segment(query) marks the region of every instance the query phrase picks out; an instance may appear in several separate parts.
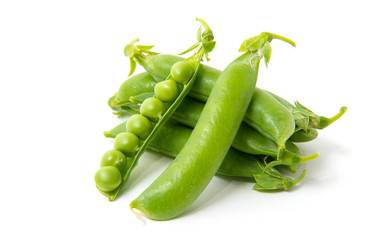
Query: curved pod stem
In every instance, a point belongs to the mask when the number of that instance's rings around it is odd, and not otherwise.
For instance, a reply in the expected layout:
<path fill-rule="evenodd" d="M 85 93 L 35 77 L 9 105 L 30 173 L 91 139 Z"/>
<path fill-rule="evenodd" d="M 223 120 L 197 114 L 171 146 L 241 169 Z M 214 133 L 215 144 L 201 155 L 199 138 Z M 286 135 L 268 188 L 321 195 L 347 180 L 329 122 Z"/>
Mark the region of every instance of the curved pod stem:
<path fill-rule="evenodd" d="M 315 128 L 320 129 L 326 128 L 328 126 L 333 123 L 341 117 L 342 117 L 347 110 L 347 108 L 348 107 L 345 106 L 341 107 L 339 112 L 334 116 L 330 118 L 325 117 L 321 116 L 320 115 L 319 119 L 314 125 Z"/>

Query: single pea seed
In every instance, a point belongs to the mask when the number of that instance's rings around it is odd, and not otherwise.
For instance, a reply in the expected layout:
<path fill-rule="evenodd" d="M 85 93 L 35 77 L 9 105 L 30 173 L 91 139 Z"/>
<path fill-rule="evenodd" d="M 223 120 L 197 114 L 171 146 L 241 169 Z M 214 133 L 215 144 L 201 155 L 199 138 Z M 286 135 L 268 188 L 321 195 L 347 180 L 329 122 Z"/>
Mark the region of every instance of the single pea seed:
<path fill-rule="evenodd" d="M 157 98 L 164 102 L 168 102 L 172 101 L 177 97 L 179 93 L 179 89 L 176 82 L 173 80 L 166 80 L 156 84 L 154 89 L 155 95 Z"/>
<path fill-rule="evenodd" d="M 124 132 L 117 135 L 114 141 L 114 148 L 127 156 L 133 156 L 137 150 L 140 144 L 140 140 L 134 133 L 128 132 Z"/>
<path fill-rule="evenodd" d="M 95 178 L 95 182 L 98 189 L 105 192 L 113 191 L 114 190 L 121 184 L 122 180 L 121 174 L 119 170 L 116 167 L 112 166 L 104 166 L 97 171 L 94 178 Z"/>
<path fill-rule="evenodd" d="M 193 70 L 191 66 L 188 62 L 184 61 L 179 61 L 181 62 L 176 62 L 171 68 L 170 74 L 175 81 L 183 84 L 187 83 L 189 81 L 193 74 Z"/>
<path fill-rule="evenodd" d="M 140 114 L 134 114 L 134 115 L 130 117 L 126 124 L 127 131 L 133 133 L 139 137 L 141 139 L 146 139 L 150 133 L 153 127 L 152 124 L 149 119 L 145 117 Z"/>
<path fill-rule="evenodd" d="M 121 152 L 117 150 L 113 149 L 104 153 L 101 159 L 100 164 L 101 167 L 108 166 L 114 166 L 118 168 L 121 173 L 125 168 L 127 161 L 127 159 L 125 155 Z"/>
<path fill-rule="evenodd" d="M 157 98 L 152 97 L 144 100 L 140 108 L 140 111 L 143 116 L 145 116 L 151 120 L 155 122 L 158 121 L 160 116 L 162 116 L 165 110 L 165 106 L 162 101 Z"/>

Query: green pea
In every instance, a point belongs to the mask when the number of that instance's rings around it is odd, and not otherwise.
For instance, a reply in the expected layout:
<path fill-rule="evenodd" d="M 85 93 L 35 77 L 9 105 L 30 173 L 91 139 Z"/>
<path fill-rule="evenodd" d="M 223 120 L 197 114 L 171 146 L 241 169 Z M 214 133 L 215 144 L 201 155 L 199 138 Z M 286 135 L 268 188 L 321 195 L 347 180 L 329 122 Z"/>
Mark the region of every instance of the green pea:
<path fill-rule="evenodd" d="M 108 166 L 113 166 L 119 169 L 120 172 L 124 170 L 127 162 L 126 156 L 121 152 L 117 150 L 113 149 L 104 153 L 104 154 L 101 159 L 100 165 L 101 167 Z"/>
<path fill-rule="evenodd" d="M 95 175 L 95 181 L 97 188 L 101 190 L 102 191 L 107 192 L 115 190 L 121 183 L 122 179 L 120 171 L 116 167 L 112 166 L 104 166 L 97 171 Z"/>
<path fill-rule="evenodd" d="M 117 135 L 114 141 L 114 148 L 127 156 L 133 156 L 137 150 L 140 144 L 140 139 L 133 133 L 129 132 L 125 132 Z"/>
<path fill-rule="evenodd" d="M 144 100 L 140 108 L 140 111 L 142 115 L 146 117 L 155 122 L 158 121 L 160 116 L 162 116 L 165 110 L 165 106 L 162 101 L 157 98 L 151 97 L 153 98 L 148 98 Z"/>
<path fill-rule="evenodd" d="M 127 131 L 133 133 L 139 137 L 141 139 L 146 139 L 149 135 L 153 127 L 151 122 L 145 117 L 139 114 L 134 114 L 136 115 L 131 116 L 127 122 L 126 125 Z"/>
<path fill-rule="evenodd" d="M 173 80 L 166 80 L 156 84 L 154 90 L 156 97 L 164 102 L 168 102 L 172 101 L 177 97 L 179 93 L 179 89 L 176 82 Z"/>
<path fill-rule="evenodd" d="M 180 62 L 175 63 L 171 68 L 170 74 L 175 81 L 183 84 L 187 83 L 189 81 L 193 74 L 193 70 L 191 66 L 188 62 L 184 61 L 180 61 Z"/>

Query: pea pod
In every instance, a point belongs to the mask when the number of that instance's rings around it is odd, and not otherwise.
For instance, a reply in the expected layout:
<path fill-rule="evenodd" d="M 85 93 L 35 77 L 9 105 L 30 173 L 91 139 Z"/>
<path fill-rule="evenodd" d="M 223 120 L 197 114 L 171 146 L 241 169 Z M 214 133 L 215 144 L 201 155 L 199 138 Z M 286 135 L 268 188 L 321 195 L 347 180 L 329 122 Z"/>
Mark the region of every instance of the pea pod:
<path fill-rule="evenodd" d="M 257 178 L 261 183 L 254 185 L 254 189 L 261 191 L 271 191 L 288 190 L 297 183 L 305 176 L 305 172 L 295 179 L 292 179 L 281 174 L 274 169 L 269 169 L 269 173 L 275 173 L 275 175 L 273 176 L 264 171 L 266 165 L 261 156 L 256 156 L 239 151 L 233 148 L 230 148 L 221 165 L 217 171 L 217 174 L 233 177 L 255 178 L 257 175 Z M 190 136 L 192 129 L 176 123 L 169 121 L 157 132 L 157 134 L 148 146 L 148 149 L 173 157 L 176 157 L 187 141 Z M 123 122 L 112 129 L 104 132 L 105 137 L 114 138 L 121 133 L 126 132 L 126 128 Z M 300 150 L 294 144 L 291 146 L 287 146 L 287 148 L 294 152 L 301 154 Z M 275 181 L 275 185 L 271 184 Z"/>
<path fill-rule="evenodd" d="M 248 51 L 228 65 L 219 77 L 215 84 L 199 119 L 189 139 L 176 158 L 169 166 L 139 197 L 132 201 L 130 205 L 131 209 L 137 209 L 143 213 L 149 218 L 157 220 L 168 220 L 176 217 L 185 211 L 198 197 L 212 179 L 224 159 L 242 121 L 252 97 L 256 82 L 261 55 L 258 51 L 260 48 Z M 270 44 L 267 42 L 272 40 L 272 34 L 264 33 L 259 38 L 265 39 L 264 44 Z M 230 118 L 227 116 L 234 116 Z"/>
<path fill-rule="evenodd" d="M 271 96 L 268 96 L 261 101 L 261 96 L 264 94 L 260 94 L 259 97 L 254 97 L 259 104 L 257 102 L 250 104 L 245 116 L 244 121 L 248 124 L 256 128 L 263 134 L 276 142 L 278 146 L 283 147 L 286 140 L 293 134 L 295 126 L 293 122 L 294 120 L 290 112 Z M 136 54 L 134 57 L 138 63 L 142 65 L 146 70 L 154 76 L 157 81 L 169 73 L 168 66 L 179 60 L 179 57 L 173 57 L 170 55 L 162 55 L 160 54 L 156 55 Z M 199 69 L 199 79 L 197 79 L 189 95 L 203 101 L 207 98 L 217 79 L 220 74 L 218 70 L 205 66 Z M 275 115 L 268 115 L 268 109 L 274 109 L 283 113 L 282 117 Z M 264 115 L 271 118 L 271 119 L 265 122 L 265 118 L 258 117 Z M 272 118 L 277 118 L 278 122 L 274 122 Z M 270 103 L 266 101 L 270 99 Z M 266 123 L 273 123 L 271 125 Z M 266 107 L 270 104 L 269 108 Z"/>
<path fill-rule="evenodd" d="M 274 141 L 264 136 L 256 130 L 245 123 L 242 122 L 232 145 L 235 149 L 248 153 L 256 155 L 266 155 L 276 158 L 279 156 L 278 147 Z M 200 116 L 204 106 L 204 104 L 191 98 L 186 98 L 171 117 L 171 120 L 176 121 L 189 127 L 194 128 Z M 280 157 L 284 158 L 286 159 L 280 159 L 289 166 L 292 172 L 296 172 L 296 170 L 303 162 L 311 160 L 319 156 L 316 154 L 307 157 L 303 157 L 298 154 L 298 151 L 292 152 L 287 146 L 291 146 L 291 142 L 286 142 L 287 151 L 281 150 Z M 255 104 L 254 100 L 249 104 Z M 142 102 L 143 98 L 137 100 Z"/>
<path fill-rule="evenodd" d="M 201 19 L 196 19 L 201 23 L 204 28 L 204 32 L 199 35 L 196 47 L 192 47 L 188 50 L 196 50 L 195 54 L 185 60 L 184 64 L 192 75 L 188 76 L 188 79 L 183 79 L 181 75 L 175 72 L 175 76 L 169 75 L 165 81 L 160 82 L 154 86 L 154 101 L 146 101 L 146 107 L 141 106 L 141 114 L 136 114 L 130 117 L 126 124 L 126 130 L 132 134 L 120 136 L 120 143 L 116 143 L 118 136 L 115 140 L 115 144 L 120 150 L 124 150 L 126 155 L 131 156 L 129 167 L 121 176 L 122 180 L 116 184 L 111 185 L 106 182 L 109 179 L 119 180 L 118 175 L 112 178 L 106 177 L 106 173 L 113 173 L 113 170 L 105 172 L 99 169 L 101 175 L 95 174 L 95 180 L 97 188 L 111 201 L 116 198 L 120 190 L 126 183 L 132 171 L 136 165 L 139 159 L 160 128 L 164 125 L 174 112 L 186 95 L 187 95 L 195 81 L 200 62 L 204 56 L 207 56 L 210 51 L 212 51 L 215 43 L 213 40 L 213 33 L 207 24 Z M 134 45 L 138 40 L 137 38 L 125 47 L 125 54 L 131 58 L 137 52 L 141 50 L 150 50 L 153 46 L 146 46 Z M 152 109 L 148 105 L 152 104 L 156 106 L 162 106 L 163 102 L 167 102 L 168 108 L 164 110 L 163 109 L 151 111 L 148 111 Z M 114 102 L 119 106 L 129 105 L 129 101 L 121 101 L 119 92 Z M 131 59 L 131 73 L 133 72 L 136 64 Z M 106 188 L 100 188 L 104 183 L 108 184 Z M 130 135 L 132 135 L 138 141 L 130 139 Z M 143 109 L 148 110 L 144 114 Z M 158 114 L 152 118 L 152 114 Z M 201 26 L 198 32 L 201 33 Z M 172 69 L 176 68 L 174 64 Z M 180 84 L 180 89 L 177 85 Z M 98 175 L 103 177 L 96 177 Z M 180 77 L 179 79 L 174 77 Z"/>
<path fill-rule="evenodd" d="M 279 148 L 285 148 L 285 143 L 288 139 L 295 131 L 295 122 L 293 117 L 290 111 L 286 107 L 281 104 L 273 97 L 262 90 L 258 89 L 257 90 L 254 95 L 251 103 L 249 108 L 252 118 L 245 118 L 245 122 L 259 131 L 263 135 L 275 141 Z M 261 104 L 256 104 L 257 101 Z"/>
<path fill-rule="evenodd" d="M 139 108 L 138 104 L 142 103 L 145 99 L 154 96 L 154 87 L 156 83 L 148 73 L 145 79 L 140 81 L 139 77 L 132 77 L 127 79 L 121 86 L 118 92 L 126 92 L 121 95 L 126 96 L 121 102 L 125 102 L 119 107 L 115 101 L 117 94 L 113 95 L 109 100 L 108 103 L 111 108 L 116 111 L 116 114 L 120 114 L 122 110 L 134 113 L 139 113 Z M 193 127 L 195 123 L 193 115 L 195 110 L 197 112 L 202 110 L 203 106 L 200 102 L 194 101 L 190 98 L 186 97 L 171 118 L 179 122 L 188 126 Z M 305 142 L 313 140 L 318 136 L 317 130 L 311 127 L 310 130 L 306 131 L 297 127 L 297 129 L 290 138 L 291 141 L 296 142 Z M 294 113 L 295 106 L 294 106 L 282 98 L 270 92 L 266 91 L 277 99 L 281 103 L 289 109 L 294 116 L 295 120 L 298 115 Z M 206 71 L 207 74 L 214 75 L 217 70 L 211 68 L 211 71 Z M 131 89 L 135 91 L 129 91 L 127 86 L 138 86 L 140 87 Z M 167 57 L 172 55 L 165 55 L 161 54 L 156 56 Z M 146 82 L 142 87 L 140 82 Z M 207 66 L 201 65 L 205 68 L 209 70 Z M 129 102 L 124 100 L 128 98 Z M 208 77 L 204 79 L 210 79 Z M 205 80 L 202 81 L 204 84 Z M 135 76 L 141 75 L 139 74 Z"/>
<path fill-rule="evenodd" d="M 154 77 L 156 81 L 160 81 L 166 77 L 170 72 L 170 67 L 177 62 L 184 60 L 181 57 L 172 55 L 162 54 L 150 54 L 147 52 L 142 52 L 133 56 L 136 61 L 148 72 Z M 341 108 L 340 113 L 332 118 L 326 118 L 317 115 L 303 107 L 295 108 L 298 111 L 292 112 L 292 104 L 285 104 L 277 98 L 278 102 L 284 104 L 289 109 L 290 109 L 294 116 L 297 124 L 296 129 L 303 129 L 308 133 L 310 128 L 322 129 L 329 125 L 343 115 L 346 110 L 346 107 Z M 200 65 L 196 82 L 188 95 L 205 103 L 221 71 L 206 65 Z M 246 114 L 245 119 L 248 124 L 254 123 L 255 117 L 252 111 L 255 105 L 252 105 L 252 109 L 249 109 Z M 285 132 L 279 135 L 286 136 Z M 275 129 L 268 129 L 271 131 L 275 131 Z M 305 133 L 296 133 L 300 135 Z M 271 139 L 275 141 L 280 139 Z M 311 140 L 313 138 L 309 136 Z"/>

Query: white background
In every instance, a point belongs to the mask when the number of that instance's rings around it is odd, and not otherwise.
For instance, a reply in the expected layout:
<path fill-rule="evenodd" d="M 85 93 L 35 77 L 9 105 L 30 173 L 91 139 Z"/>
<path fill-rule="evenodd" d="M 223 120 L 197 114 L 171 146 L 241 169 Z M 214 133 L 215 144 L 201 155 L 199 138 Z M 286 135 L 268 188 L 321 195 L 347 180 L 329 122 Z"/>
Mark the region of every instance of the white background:
<path fill-rule="evenodd" d="M 221 2 L 189 1 L 1 1 L 0 8 L 0 102 L 2 116 L 0 120 L 0 239 L 180 239 L 209 238 L 237 239 L 340 239 L 348 237 L 358 239 L 377 239 L 378 191 L 378 97 L 378 16 L 375 1 L 234 1 Z M 273 54 L 268 70 L 262 63 L 257 86 L 274 92 L 291 101 L 297 99 L 317 113 L 327 116 L 333 115 L 345 104 L 349 110 L 339 121 L 322 131 L 315 141 L 300 146 L 307 155 L 319 151 L 320 158 L 305 164 L 309 175 L 292 191 L 276 193 L 262 193 L 251 190 L 253 183 L 233 181 L 227 178 L 215 177 L 201 196 L 185 214 L 174 220 L 161 222 L 147 220 L 143 226 L 127 207 L 165 168 L 172 160 L 161 155 L 147 152 L 130 179 L 130 184 L 115 202 L 110 202 L 96 190 L 93 179 L 102 153 L 112 147 L 112 143 L 103 137 L 102 132 L 111 128 L 120 121 L 108 110 L 107 101 L 125 79 L 129 70 L 128 60 L 123 54 L 123 48 L 132 39 L 139 37 L 142 44 L 156 44 L 155 51 L 175 54 L 194 43 L 198 25 L 194 17 L 204 18 L 213 30 L 218 45 L 211 54 L 210 65 L 222 69 L 237 56 L 240 43 L 246 38 L 267 31 L 283 35 L 296 41 L 296 48 L 279 41 L 272 41 Z"/>

